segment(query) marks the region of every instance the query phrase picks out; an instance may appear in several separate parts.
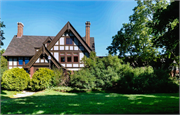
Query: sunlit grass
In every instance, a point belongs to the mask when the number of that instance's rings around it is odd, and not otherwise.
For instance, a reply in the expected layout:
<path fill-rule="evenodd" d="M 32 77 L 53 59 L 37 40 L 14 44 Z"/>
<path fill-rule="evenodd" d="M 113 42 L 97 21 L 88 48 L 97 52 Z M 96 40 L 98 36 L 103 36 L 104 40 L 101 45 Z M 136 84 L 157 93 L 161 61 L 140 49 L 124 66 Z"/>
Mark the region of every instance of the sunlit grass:
<path fill-rule="evenodd" d="M 13 91 L 1 90 L 1 95 L 0 93 L 1 99 L 13 98 L 15 96 L 13 95 L 20 94 L 22 93 L 22 91 Z"/>
<path fill-rule="evenodd" d="M 157 114 L 162 113 L 160 114 L 171 113 L 179 113 L 179 93 L 159 94 L 128 94 L 106 93 L 95 93 L 91 92 L 87 93 L 65 93 L 49 90 L 44 90 L 46 91 L 36 93 L 31 96 L 21 98 L 11 99 L 12 98 L 6 99 L 2 99 L 1 105 L 1 110 L 2 114 L 57 114 L 132 114 L 130 113 L 138 114 L 142 113 L 146 114 L 151 113 L 151 114 L 155 113 Z M 14 92 L 6 91 L 7 92 L 1 95 L 12 95 L 13 93 Z"/>

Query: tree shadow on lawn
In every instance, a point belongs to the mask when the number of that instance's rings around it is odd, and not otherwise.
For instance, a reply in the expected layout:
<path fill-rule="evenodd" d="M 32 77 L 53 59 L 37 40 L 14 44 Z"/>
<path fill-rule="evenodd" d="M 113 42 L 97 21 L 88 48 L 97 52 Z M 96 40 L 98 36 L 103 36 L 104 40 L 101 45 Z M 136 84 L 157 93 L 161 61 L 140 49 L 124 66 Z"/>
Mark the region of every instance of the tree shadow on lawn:
<path fill-rule="evenodd" d="M 108 114 L 135 113 L 133 114 L 142 113 L 162 113 L 160 114 L 167 113 L 179 113 L 179 94 L 147 94 L 149 95 L 143 94 L 134 94 L 130 95 L 128 94 L 104 93 L 61 93 L 57 92 L 57 94 L 51 95 L 37 95 L 26 97 L 8 100 L 5 100 L 1 102 L 1 108 L 2 114 L 57 114 Z"/>
<path fill-rule="evenodd" d="M 9 95 L 5 92 L 6 91 L 1 89 L 1 95 L 0 93 L 1 99 L 1 100 L 6 99 L 11 99 L 11 98 L 7 96 Z"/>

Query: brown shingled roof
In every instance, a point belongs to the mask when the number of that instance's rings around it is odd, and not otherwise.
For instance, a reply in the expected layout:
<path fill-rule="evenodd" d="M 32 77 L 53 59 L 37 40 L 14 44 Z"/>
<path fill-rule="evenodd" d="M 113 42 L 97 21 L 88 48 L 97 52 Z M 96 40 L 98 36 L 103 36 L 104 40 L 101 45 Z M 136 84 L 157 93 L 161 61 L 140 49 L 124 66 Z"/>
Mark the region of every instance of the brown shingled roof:
<path fill-rule="evenodd" d="M 17 38 L 15 34 L 12 40 L 6 50 L 4 54 L 3 52 L 3 56 L 34 56 L 35 54 L 35 49 L 33 48 L 37 47 L 41 47 L 43 43 L 48 37 L 49 36 L 32 36 L 24 35 L 20 38 Z M 95 51 L 94 37 L 90 37 L 90 40 L 92 51 Z M 51 40 L 52 39 L 56 36 L 50 36 Z M 84 41 L 85 41 L 85 37 L 82 37 Z"/>
<path fill-rule="evenodd" d="M 24 35 L 20 38 L 17 38 L 16 35 L 15 35 L 7 48 L 5 52 L 4 54 L 3 52 L 3 56 L 33 56 L 35 54 L 35 50 L 34 47 L 41 47 L 43 42 L 47 39 L 48 36 L 32 36 Z M 53 39 L 55 37 L 51 36 L 49 36 Z"/>

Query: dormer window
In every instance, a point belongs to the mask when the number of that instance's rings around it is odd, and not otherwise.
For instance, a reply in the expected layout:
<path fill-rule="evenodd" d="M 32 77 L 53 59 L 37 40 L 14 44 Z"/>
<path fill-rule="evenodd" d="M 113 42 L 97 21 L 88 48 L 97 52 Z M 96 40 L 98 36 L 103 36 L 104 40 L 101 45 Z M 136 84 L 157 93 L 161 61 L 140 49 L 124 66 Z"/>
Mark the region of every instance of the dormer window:
<path fill-rule="evenodd" d="M 66 38 L 66 45 L 73 45 L 73 38 Z"/>

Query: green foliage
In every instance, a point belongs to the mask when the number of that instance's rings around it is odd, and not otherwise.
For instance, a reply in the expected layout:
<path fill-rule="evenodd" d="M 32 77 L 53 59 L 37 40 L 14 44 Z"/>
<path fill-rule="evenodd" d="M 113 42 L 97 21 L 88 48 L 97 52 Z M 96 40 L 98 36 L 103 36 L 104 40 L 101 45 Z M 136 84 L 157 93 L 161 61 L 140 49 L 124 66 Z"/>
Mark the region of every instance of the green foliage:
<path fill-rule="evenodd" d="M 7 69 L 7 59 L 1 55 L 6 51 L 3 49 L 1 50 L 0 51 L 0 80 L 5 70 L 6 72 Z"/>
<path fill-rule="evenodd" d="M 95 82 L 96 78 L 92 75 L 88 69 L 83 69 L 79 71 L 76 71 L 70 78 L 70 80 L 71 86 L 79 88 L 91 89 L 95 87 Z"/>
<path fill-rule="evenodd" d="M 125 93 L 167 93 L 178 92 L 178 85 L 174 83 L 173 82 L 170 78 L 170 77 L 167 71 L 159 69 L 154 71 L 152 67 L 142 67 L 144 68 L 140 68 L 132 69 L 132 68 L 128 70 L 126 69 L 120 71 L 122 71 L 120 75 L 121 75 L 121 79 L 118 82 L 118 92 Z"/>
<path fill-rule="evenodd" d="M 4 31 L 3 30 L 0 30 L 0 49 L 2 45 L 3 45 L 5 44 L 1 41 L 5 39 L 4 35 L 3 37 Z M 1 28 L 5 27 L 4 23 L 0 21 L 0 28 Z"/>
<path fill-rule="evenodd" d="M 143 0 L 145 1 L 137 0 L 137 6 L 132 10 L 134 11 L 133 15 L 129 16 L 129 23 L 124 23 L 122 28 L 118 31 L 116 35 L 111 38 L 113 39 L 111 45 L 112 46 L 107 47 L 107 51 L 108 50 L 110 54 L 116 54 L 120 57 L 124 57 L 131 56 L 131 63 L 138 63 L 137 61 L 137 59 L 141 59 L 141 62 L 138 62 L 144 64 L 144 66 L 149 65 L 150 65 L 150 62 L 154 60 L 156 57 L 158 53 L 158 52 L 157 48 L 153 47 L 152 36 L 152 28 L 147 25 L 151 22 L 152 22 L 152 19 L 153 13 L 157 11 L 157 9 L 162 8 L 166 8 L 167 4 L 168 5 L 167 1 L 163 0 L 155 1 L 149 1 Z"/>
<path fill-rule="evenodd" d="M 28 73 L 25 73 L 27 72 L 23 69 L 17 68 L 11 68 L 13 69 L 6 70 L 3 75 L 2 77 L 2 81 L 1 83 L 2 87 L 6 88 L 4 89 L 13 90 L 20 91 L 26 89 L 30 80 L 30 77 Z"/>
<path fill-rule="evenodd" d="M 54 71 L 54 77 L 52 77 L 52 85 L 55 86 L 67 86 L 68 84 L 67 77 L 63 72 L 62 68 L 59 69 L 55 67 L 54 66 L 52 70 Z"/>
<path fill-rule="evenodd" d="M 48 88 L 52 85 L 52 79 L 55 75 L 54 71 L 51 70 L 47 68 L 39 68 L 34 74 L 32 77 L 30 84 L 31 86 L 31 90 L 34 90 L 32 91 L 37 90 L 42 90 Z"/>
<path fill-rule="evenodd" d="M 96 83 L 97 87 L 99 87 L 105 89 L 111 88 L 115 82 L 119 79 L 119 77 L 117 72 L 121 67 L 122 60 L 120 60 L 117 56 L 113 56 L 109 55 L 107 57 L 100 59 L 98 59 L 98 61 L 96 63 L 97 66 L 91 69 L 91 73 L 96 77 Z"/>
<path fill-rule="evenodd" d="M 53 87 L 52 90 L 62 92 L 71 92 L 73 89 L 74 88 L 68 87 Z"/>
<path fill-rule="evenodd" d="M 77 72 L 76 71 L 72 77 L 71 75 L 71 83 L 73 87 L 77 87 L 81 89 L 85 88 L 86 89 L 92 89 L 93 87 L 90 86 L 94 85 L 94 88 L 100 88 L 107 90 L 113 90 L 117 92 L 124 93 L 156 93 L 165 92 L 163 93 L 170 92 L 177 92 L 178 90 L 178 85 L 174 83 L 173 84 L 173 80 L 169 79 L 170 77 L 167 71 L 159 69 L 160 70 L 154 70 L 151 66 L 134 68 L 128 63 L 127 64 L 123 63 L 123 61 L 116 56 L 113 56 L 109 55 L 106 57 L 100 59 L 98 58 L 92 58 L 90 54 L 90 58 L 86 58 L 84 61 L 86 62 L 86 67 L 83 69 Z M 93 84 L 91 85 L 87 85 L 89 84 Z"/>
<path fill-rule="evenodd" d="M 179 1 L 174 1 L 176 2 L 173 2 L 169 5 L 168 5 L 166 9 L 160 8 L 157 11 L 153 16 L 153 20 L 150 24 L 149 22 L 149 27 L 151 27 L 153 31 L 152 30 L 153 37 L 154 35 L 153 40 L 154 46 L 159 47 L 165 49 L 160 53 L 164 53 L 167 57 L 172 59 L 176 61 L 176 65 L 179 65 Z"/>

